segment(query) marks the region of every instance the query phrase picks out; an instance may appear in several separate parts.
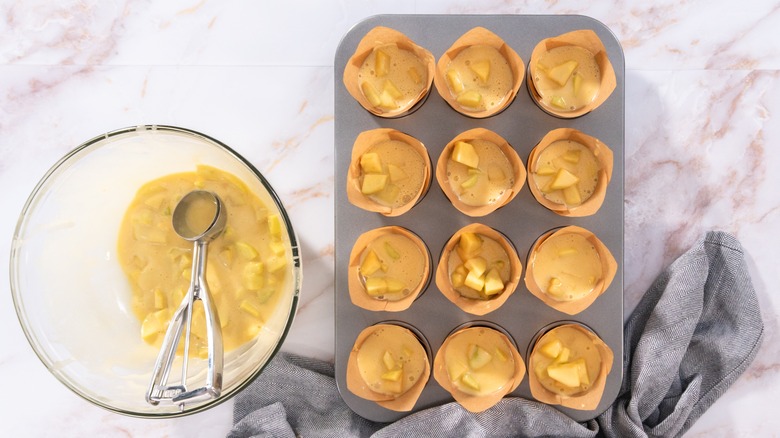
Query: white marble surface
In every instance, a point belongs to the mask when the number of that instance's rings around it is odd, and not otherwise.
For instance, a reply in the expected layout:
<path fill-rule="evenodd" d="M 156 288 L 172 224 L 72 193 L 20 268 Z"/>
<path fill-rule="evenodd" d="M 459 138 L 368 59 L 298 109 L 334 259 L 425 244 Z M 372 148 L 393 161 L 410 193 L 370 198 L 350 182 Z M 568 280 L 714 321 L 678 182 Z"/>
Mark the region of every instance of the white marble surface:
<path fill-rule="evenodd" d="M 56 160 L 86 139 L 120 127 L 150 123 L 178 125 L 204 132 L 234 147 L 265 173 L 287 206 L 304 248 L 305 280 L 299 313 L 284 349 L 325 359 L 333 357 L 333 56 L 341 35 L 362 18 L 379 13 L 582 14 L 595 17 L 613 29 L 624 47 L 626 58 L 626 213 L 625 310 L 628 315 L 657 273 L 707 230 L 721 229 L 734 233 L 745 246 L 767 326 L 763 348 L 746 373 L 693 427 L 688 436 L 773 436 L 780 428 L 775 399 L 780 387 L 778 264 L 780 257 L 780 171 L 780 46 L 776 40 L 780 21 L 780 1 L 681 0 L 577 1 L 368 0 L 266 2 L 198 0 L 145 1 L 45 0 L 0 1 L 0 178 L 3 212 L 0 216 L 0 267 L 8 265 L 10 243 L 18 214 L 35 183 Z M 25 339 L 12 307 L 7 268 L 0 268 L 0 373 L 5 401 L 0 405 L 0 436 L 222 436 L 231 426 L 231 403 L 184 419 L 144 420 L 119 416 L 88 404 L 56 381 L 39 361 Z"/>

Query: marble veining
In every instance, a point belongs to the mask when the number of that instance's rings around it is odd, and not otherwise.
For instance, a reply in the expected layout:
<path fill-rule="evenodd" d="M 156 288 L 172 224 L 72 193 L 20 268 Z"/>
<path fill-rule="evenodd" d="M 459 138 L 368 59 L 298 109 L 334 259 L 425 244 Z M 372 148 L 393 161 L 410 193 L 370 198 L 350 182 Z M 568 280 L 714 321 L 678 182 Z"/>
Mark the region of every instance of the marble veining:
<path fill-rule="evenodd" d="M 333 358 L 334 331 L 333 230 L 334 175 L 333 56 L 342 35 L 363 18 L 377 14 L 583 14 L 609 25 L 622 44 L 626 57 L 625 311 L 628 315 L 657 275 L 707 230 L 720 229 L 734 233 L 744 245 L 766 326 L 763 348 L 750 368 L 692 428 L 688 436 L 774 436 L 780 427 L 773 402 L 780 385 L 780 299 L 773 289 L 780 283 L 780 236 L 780 171 L 780 122 L 780 45 L 776 44 L 780 18 L 780 0 L 759 0 L 738 4 L 725 0 L 574 1 L 468 0 L 344 0 L 277 2 L 178 0 L 168 2 L 72 0 L 58 2 L 1 0 L 0 5 L 0 181 L 5 214 L 0 215 L 0 266 L 8 266 L 10 245 L 18 214 L 37 181 L 62 155 L 89 138 L 120 127 L 150 123 L 178 125 L 201 131 L 230 145 L 260 169 L 276 189 L 287 208 L 301 242 L 304 276 L 299 311 L 283 349 L 328 360 Z M 11 302 L 7 269 L 0 269 L 0 331 L 4 332 L 0 372 L 9 378 L 3 389 L 15 399 L 1 408 L 0 436 L 222 436 L 231 427 L 231 402 L 185 419 L 141 420 L 113 414 L 88 404 L 66 389 L 44 368 L 25 340 Z"/>

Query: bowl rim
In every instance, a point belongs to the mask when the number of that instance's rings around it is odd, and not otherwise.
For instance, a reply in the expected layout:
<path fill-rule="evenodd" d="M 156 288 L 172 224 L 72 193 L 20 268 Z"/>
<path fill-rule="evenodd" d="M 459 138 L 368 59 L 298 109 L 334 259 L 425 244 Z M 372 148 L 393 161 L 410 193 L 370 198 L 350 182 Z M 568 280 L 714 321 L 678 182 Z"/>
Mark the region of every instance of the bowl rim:
<path fill-rule="evenodd" d="M 27 199 L 20 213 L 13 235 L 9 260 L 9 277 L 12 298 L 16 315 L 26 339 L 39 359 L 54 377 L 82 399 L 107 410 L 132 417 L 145 418 L 172 418 L 186 416 L 212 408 L 230 399 L 252 383 L 265 369 L 273 358 L 277 355 L 289 332 L 296 315 L 302 282 L 302 269 L 299 243 L 288 214 L 280 198 L 268 181 L 257 168 L 240 154 L 219 140 L 192 129 L 169 125 L 148 124 L 131 126 L 107 132 L 86 141 L 68 152 L 46 171 L 36 185 Z M 55 368 L 31 327 L 25 313 L 25 307 L 20 284 L 19 259 L 24 234 L 29 218 L 28 214 L 42 195 L 42 191 L 52 176 L 56 174 L 60 168 L 75 156 L 102 141 L 129 133 L 145 131 L 171 133 L 193 137 L 211 143 L 220 148 L 249 169 L 261 183 L 276 206 L 286 227 L 291 249 L 292 274 L 291 283 L 293 289 L 287 321 L 268 357 L 252 374 L 229 392 L 224 392 L 217 398 L 184 410 L 168 412 L 138 412 L 116 407 L 84 391 L 66 374 Z"/>

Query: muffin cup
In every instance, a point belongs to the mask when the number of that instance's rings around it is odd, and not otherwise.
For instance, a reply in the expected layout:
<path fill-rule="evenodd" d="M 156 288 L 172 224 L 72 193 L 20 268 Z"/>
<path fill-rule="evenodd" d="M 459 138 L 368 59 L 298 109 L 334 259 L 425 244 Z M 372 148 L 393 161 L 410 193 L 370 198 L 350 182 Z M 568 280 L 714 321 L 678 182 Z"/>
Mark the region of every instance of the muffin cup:
<path fill-rule="evenodd" d="M 438 288 L 445 297 L 466 313 L 482 316 L 495 310 L 502 306 L 515 291 L 522 275 L 522 266 L 515 249 L 508 239 L 502 234 L 494 229 L 479 223 L 473 223 L 460 229 L 449 239 L 444 248 L 436 272 L 435 281 Z M 452 285 L 448 266 L 450 255 L 459 241 L 461 234 L 467 232 L 481 234 L 494 240 L 502 246 L 509 258 L 511 269 L 510 279 L 504 284 L 504 290 L 493 298 L 486 300 L 471 299 L 462 296 Z"/>
<path fill-rule="evenodd" d="M 430 377 L 430 359 L 423 343 L 417 334 L 405 327 L 399 325 L 387 323 L 380 323 L 366 328 L 359 334 L 349 355 L 346 370 L 346 381 L 348 390 L 357 396 L 367 400 L 373 401 L 384 408 L 400 412 L 404 412 L 412 410 Z M 418 340 L 425 355 L 425 365 L 423 373 L 415 384 L 410 389 L 396 397 L 375 392 L 371 390 L 360 375 L 357 364 L 357 354 L 364 341 L 377 330 L 386 327 L 390 327 L 395 330 L 399 329 L 407 332 Z"/>
<path fill-rule="evenodd" d="M 431 162 L 427 150 L 422 142 L 411 136 L 396 130 L 388 128 L 379 128 L 360 133 L 354 143 L 347 178 L 346 192 L 349 202 L 358 207 L 365 210 L 379 213 L 389 217 L 399 216 L 408 211 L 422 199 L 429 189 L 431 182 Z M 404 142 L 416 150 L 424 164 L 423 184 L 413 198 L 407 203 L 399 207 L 390 207 L 378 204 L 362 193 L 360 186 L 360 178 L 362 171 L 360 164 L 360 157 L 374 145 L 391 140 Z"/>
<path fill-rule="evenodd" d="M 377 116 L 385 118 L 396 118 L 410 113 L 417 109 L 430 91 L 435 69 L 435 59 L 431 52 L 415 43 L 403 33 L 387 27 L 377 26 L 368 32 L 361 40 L 354 53 L 349 59 L 343 74 L 343 82 L 350 95 L 366 110 Z M 414 53 L 425 65 L 427 73 L 427 81 L 424 87 L 417 96 L 404 106 L 395 110 L 389 111 L 373 106 L 361 91 L 358 81 L 358 74 L 363 63 L 376 47 L 394 43 L 401 49 Z"/>
<path fill-rule="evenodd" d="M 459 134 L 446 145 L 438 159 L 436 169 L 436 178 L 442 190 L 457 210 L 471 217 L 481 217 L 487 215 L 509 203 L 523 187 L 527 174 L 524 166 L 518 154 L 506 140 L 495 132 L 482 128 L 475 128 Z M 511 163 L 515 177 L 514 185 L 505 191 L 503 195 L 494 202 L 486 205 L 478 206 L 467 205 L 460 200 L 457 194 L 451 190 L 447 174 L 447 164 L 456 143 L 460 141 L 468 142 L 476 139 L 486 140 L 496 144 Z"/>
<path fill-rule="evenodd" d="M 575 118 L 591 112 L 607 100 L 616 87 L 617 81 L 613 67 L 607 55 L 606 47 L 594 31 L 588 29 L 569 32 L 555 37 L 545 39 L 538 43 L 533 50 L 529 61 L 527 86 L 532 99 L 543 111 L 560 118 Z M 561 111 L 544 104 L 542 97 L 536 88 L 533 79 L 533 75 L 540 57 L 550 50 L 561 46 L 575 46 L 583 48 L 591 52 L 594 56 L 601 73 L 599 91 L 593 101 L 575 111 Z"/>
<path fill-rule="evenodd" d="M 434 76 L 434 85 L 440 95 L 453 109 L 462 114 L 474 118 L 486 118 L 499 113 L 505 109 L 513 102 L 525 76 L 525 64 L 518 54 L 500 37 L 487 29 L 480 27 L 475 27 L 458 38 L 440 58 L 436 65 Z M 445 72 L 451 61 L 463 50 L 473 45 L 486 45 L 497 49 L 507 61 L 513 75 L 513 83 L 506 95 L 502 104 L 489 110 L 479 111 L 473 111 L 460 105 L 449 89 L 445 76 Z"/>
<path fill-rule="evenodd" d="M 576 396 L 564 396 L 550 391 L 540 383 L 534 371 L 529 371 L 529 385 L 532 396 L 537 400 L 546 404 L 559 405 L 577 410 L 594 410 L 598 406 L 603 394 L 607 376 L 611 371 L 614 356 L 612 350 L 594 333 L 580 324 L 560 324 L 549 330 L 537 339 L 529 356 L 529 369 L 533 370 L 533 357 L 537 354 L 537 350 L 540 345 L 544 345 L 546 338 L 557 329 L 564 327 L 569 327 L 579 330 L 588 337 L 599 352 L 601 357 L 601 366 L 598 377 L 587 392 Z"/>
<path fill-rule="evenodd" d="M 372 311 L 381 311 L 396 312 L 408 309 L 430 282 L 431 264 L 430 254 L 425 244 L 418 236 L 406 229 L 398 226 L 389 226 L 368 231 L 360 236 L 357 240 L 350 255 L 348 282 L 349 292 L 352 303 L 361 308 Z M 366 247 L 373 241 L 381 236 L 392 233 L 402 235 L 413 241 L 424 255 L 424 266 L 423 277 L 417 286 L 408 296 L 396 301 L 374 299 L 366 293 L 359 270 L 361 256 Z"/>
<path fill-rule="evenodd" d="M 612 150 L 599 140 L 572 128 L 560 128 L 548 132 L 531 152 L 528 159 L 528 185 L 533 195 L 538 202 L 550 210 L 562 216 L 573 217 L 582 217 L 595 214 L 602 205 L 606 195 L 606 190 L 612 175 L 614 163 Z M 603 168 L 599 172 L 599 179 L 593 194 L 579 206 L 569 207 L 564 204 L 555 203 L 546 198 L 534 181 L 535 169 L 539 156 L 546 147 L 559 140 L 570 140 L 581 144 L 591 150 Z"/>
<path fill-rule="evenodd" d="M 569 226 L 558 229 L 552 230 L 539 237 L 530 250 L 527 262 L 526 272 L 524 277 L 525 285 L 531 293 L 551 307 L 559 311 L 570 315 L 574 315 L 581 312 L 587 308 L 602 294 L 608 289 L 617 271 L 617 263 L 608 248 L 589 230 L 576 226 Z M 602 268 L 602 278 L 594 287 L 593 291 L 580 299 L 569 301 L 558 301 L 546 294 L 536 282 L 533 277 L 534 262 L 537 252 L 547 239 L 562 234 L 578 234 L 594 245 L 599 255 Z"/>
<path fill-rule="evenodd" d="M 470 412 L 482 412 L 497 404 L 505 396 L 516 389 L 522 381 L 526 373 L 526 366 L 512 341 L 506 334 L 487 325 L 481 325 L 478 321 L 465 328 L 460 329 L 449 335 L 445 340 L 435 356 L 433 370 L 433 376 L 442 388 L 449 392 L 460 405 Z M 465 393 L 451 383 L 444 358 L 444 353 L 451 339 L 464 331 L 482 329 L 492 330 L 505 340 L 515 363 L 515 371 L 513 379 L 501 390 L 492 394 L 477 396 Z"/>

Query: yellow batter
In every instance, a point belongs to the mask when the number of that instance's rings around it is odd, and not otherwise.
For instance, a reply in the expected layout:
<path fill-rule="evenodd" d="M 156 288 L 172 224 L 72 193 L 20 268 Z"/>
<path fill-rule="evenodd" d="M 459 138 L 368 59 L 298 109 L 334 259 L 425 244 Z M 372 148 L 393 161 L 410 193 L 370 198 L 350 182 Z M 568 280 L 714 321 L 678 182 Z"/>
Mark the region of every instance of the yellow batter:
<path fill-rule="evenodd" d="M 571 206 L 577 206 L 588 200 L 593 195 L 598 183 L 601 165 L 591 150 L 583 144 L 570 140 L 560 140 L 552 143 L 540 153 L 535 166 L 535 170 L 532 174 L 535 184 L 541 191 L 544 197 L 555 203 Z"/>
<path fill-rule="evenodd" d="M 542 386 L 554 393 L 567 396 L 576 396 L 589 390 L 598 377 L 601 369 L 601 355 L 591 340 L 580 330 L 570 327 L 561 327 L 551 330 L 539 339 L 538 345 L 531 357 L 531 366 Z"/>
<path fill-rule="evenodd" d="M 391 111 L 404 107 L 417 98 L 422 90 L 427 86 L 427 70 L 424 64 L 414 53 L 399 48 L 395 43 L 377 46 L 366 58 L 358 73 L 358 83 L 363 94 L 373 106 L 387 111 Z"/>
<path fill-rule="evenodd" d="M 593 292 L 595 285 L 601 280 L 602 272 L 602 266 L 599 254 L 594 245 L 581 235 L 572 233 L 554 235 L 545 240 L 539 247 L 535 253 L 531 268 L 534 280 L 541 290 L 553 299 L 560 301 L 570 301 L 582 298 Z"/>
<path fill-rule="evenodd" d="M 376 393 L 393 396 L 399 396 L 409 390 L 420 378 L 426 366 L 426 353 L 419 341 L 407 330 L 400 327 L 389 325 L 384 325 L 369 335 L 359 347 L 357 354 L 357 364 L 360 375 L 365 383 Z"/>
<path fill-rule="evenodd" d="M 502 105 L 513 85 L 513 74 L 509 63 L 499 51 L 493 47 L 485 45 L 473 45 L 459 52 L 451 61 L 444 73 L 450 92 L 462 107 L 475 111 L 486 111 Z"/>
<path fill-rule="evenodd" d="M 452 336 L 448 341 L 444 356 L 444 361 L 449 378 L 453 385 L 465 393 L 478 396 L 492 394 L 502 389 L 514 377 L 515 367 L 514 358 L 510 351 L 511 346 L 507 342 L 499 333 L 494 330 L 483 327 L 473 327 L 459 332 Z"/>
<path fill-rule="evenodd" d="M 554 48 L 546 52 L 540 57 L 533 75 L 534 86 L 541 97 L 545 105 L 558 111 L 565 112 L 575 111 L 592 102 L 597 96 L 600 88 L 601 72 L 593 54 L 585 48 L 569 45 Z"/>
<path fill-rule="evenodd" d="M 467 142 L 458 141 L 453 148 L 453 152 L 447 163 L 447 175 L 451 190 L 455 193 L 464 204 L 472 206 L 480 206 L 492 204 L 514 185 L 514 171 L 510 162 L 499 146 L 489 140 L 475 139 Z"/>
<path fill-rule="evenodd" d="M 448 259 L 448 269 L 452 285 L 457 292 L 466 298 L 484 300 L 489 299 L 503 292 L 505 284 L 509 281 L 511 273 L 511 266 L 509 260 L 509 256 L 499 242 L 482 234 L 472 233 L 462 233 L 457 246 Z"/>
<path fill-rule="evenodd" d="M 389 140 L 377 144 L 368 149 L 361 157 L 360 163 L 362 174 L 360 181 L 361 192 L 375 202 L 381 205 L 394 208 L 398 208 L 412 201 L 425 183 L 425 161 L 413 147 L 403 141 Z"/>
<path fill-rule="evenodd" d="M 374 240 L 362 251 L 361 258 L 360 272 L 367 294 L 376 299 L 392 301 L 397 301 L 404 298 L 417 288 L 423 280 L 423 275 L 426 261 L 425 256 L 418 246 L 409 238 L 400 234 L 388 233 Z"/>
<path fill-rule="evenodd" d="M 215 192 L 224 203 L 228 216 L 225 231 L 209 244 L 206 278 L 219 315 L 225 351 L 231 350 L 254 338 L 275 310 L 288 275 L 285 269 L 289 255 L 289 242 L 283 232 L 280 217 L 274 213 L 235 176 L 213 167 L 199 166 L 195 171 L 168 175 L 149 182 L 140 188 L 130 205 L 121 224 L 118 241 L 118 259 L 131 284 L 132 292 L 132 310 L 142 323 L 141 335 L 148 344 L 160 346 L 173 312 L 180 304 L 190 284 L 192 257 L 192 244 L 177 235 L 172 228 L 171 215 L 179 200 L 190 191 L 200 189 Z M 196 301 L 193 312 L 191 352 L 207 357 L 205 321 L 202 303 Z"/>

